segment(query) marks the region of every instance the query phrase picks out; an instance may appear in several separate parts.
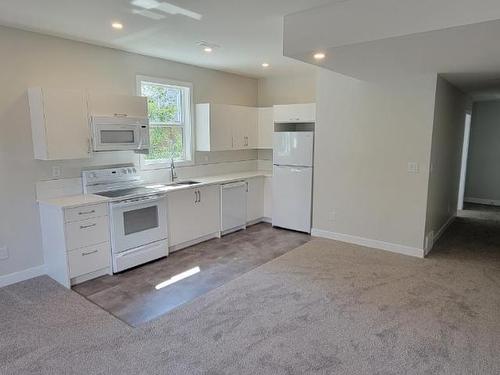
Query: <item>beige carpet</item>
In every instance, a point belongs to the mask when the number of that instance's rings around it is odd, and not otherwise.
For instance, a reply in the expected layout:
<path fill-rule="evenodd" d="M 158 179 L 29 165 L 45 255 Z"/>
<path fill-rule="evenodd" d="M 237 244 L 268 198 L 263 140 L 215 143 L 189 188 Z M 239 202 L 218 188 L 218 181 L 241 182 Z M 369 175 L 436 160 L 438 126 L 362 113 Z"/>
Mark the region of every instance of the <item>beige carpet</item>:
<path fill-rule="evenodd" d="M 500 374 L 500 224 L 459 218 L 428 259 L 423 260 L 326 240 L 315 240 L 268 263 L 141 328 L 130 328 L 75 293 L 67 291 L 45 277 L 0 289 L 0 374 L 430 374 Z"/>

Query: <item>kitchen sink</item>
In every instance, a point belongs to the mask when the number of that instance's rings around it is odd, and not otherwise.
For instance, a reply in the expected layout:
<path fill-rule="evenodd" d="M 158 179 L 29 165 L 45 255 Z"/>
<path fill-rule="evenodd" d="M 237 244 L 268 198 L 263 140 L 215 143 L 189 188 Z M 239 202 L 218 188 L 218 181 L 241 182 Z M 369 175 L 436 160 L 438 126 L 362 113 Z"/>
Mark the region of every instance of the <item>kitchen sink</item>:
<path fill-rule="evenodd" d="M 181 181 L 169 184 L 167 185 L 170 186 L 186 186 L 193 185 L 201 183 L 201 182 L 189 180 L 187 181 Z"/>

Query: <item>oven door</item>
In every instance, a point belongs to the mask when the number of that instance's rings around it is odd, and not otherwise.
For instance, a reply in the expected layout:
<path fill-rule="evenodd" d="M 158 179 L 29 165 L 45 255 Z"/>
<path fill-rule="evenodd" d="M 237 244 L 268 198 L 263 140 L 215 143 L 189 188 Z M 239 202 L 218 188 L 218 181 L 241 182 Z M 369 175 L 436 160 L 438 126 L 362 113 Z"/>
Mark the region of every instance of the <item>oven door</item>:
<path fill-rule="evenodd" d="M 167 239 L 167 200 L 165 195 L 155 195 L 151 196 L 138 198 L 111 203 L 111 228 L 112 249 L 113 253 L 118 253 L 148 244 L 158 241 Z"/>

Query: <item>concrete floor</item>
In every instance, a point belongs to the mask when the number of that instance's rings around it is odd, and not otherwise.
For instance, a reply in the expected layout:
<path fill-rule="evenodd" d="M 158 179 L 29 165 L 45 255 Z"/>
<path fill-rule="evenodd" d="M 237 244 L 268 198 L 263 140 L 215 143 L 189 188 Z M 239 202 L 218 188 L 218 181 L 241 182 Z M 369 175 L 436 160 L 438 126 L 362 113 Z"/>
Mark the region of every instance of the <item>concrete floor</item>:
<path fill-rule="evenodd" d="M 273 259 L 278 257 L 310 240 L 310 236 L 302 233 L 273 228 L 268 224 L 257 224 L 245 230 L 230 234 L 220 239 L 211 240 L 182 250 L 172 254 L 168 257 L 112 276 L 104 276 L 75 286 L 73 290 L 85 297 L 113 315 L 132 326 L 137 326 L 156 318 L 204 294 Z M 191 275 L 167 286 L 162 287 L 161 283 L 170 282 L 171 278 L 177 275 Z"/>

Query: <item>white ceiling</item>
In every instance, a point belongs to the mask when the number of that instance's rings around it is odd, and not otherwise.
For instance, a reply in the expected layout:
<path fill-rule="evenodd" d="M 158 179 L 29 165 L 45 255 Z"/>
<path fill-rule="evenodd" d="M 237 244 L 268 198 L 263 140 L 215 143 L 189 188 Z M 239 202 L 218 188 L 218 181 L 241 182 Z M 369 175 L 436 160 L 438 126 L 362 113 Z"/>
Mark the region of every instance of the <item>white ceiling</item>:
<path fill-rule="evenodd" d="M 240 74 L 255 77 L 271 76 L 313 70 L 311 66 L 283 56 L 282 33 L 283 15 L 339 0 L 155 0 L 138 0 L 142 6 L 133 5 L 134 0 L 14 0 L 0 2 L 0 24 L 116 48 L 147 55 Z M 220 46 L 211 54 L 204 53 L 201 47 L 195 43 L 203 41 Z M 124 29 L 119 31 L 111 28 L 112 21 L 118 21 L 124 24 Z M 194 14 L 180 10 L 184 14 L 174 14 L 176 9 L 171 4 L 201 15 L 201 19 Z M 133 12 L 144 11 L 148 16 L 163 17 L 156 20 Z M 264 61 L 272 65 L 264 70 L 261 65 Z M 144 9 L 149 3 L 157 8 Z"/>
<path fill-rule="evenodd" d="M 376 0 L 352 0 L 304 11 L 285 17 L 284 54 L 302 61 L 312 63 L 360 79 L 374 81 L 391 79 L 403 79 L 411 75 L 441 74 L 464 91 L 473 92 L 500 87 L 500 0 Z M 319 50 L 326 52 L 327 58 L 319 63 L 312 58 L 313 52 Z"/>

